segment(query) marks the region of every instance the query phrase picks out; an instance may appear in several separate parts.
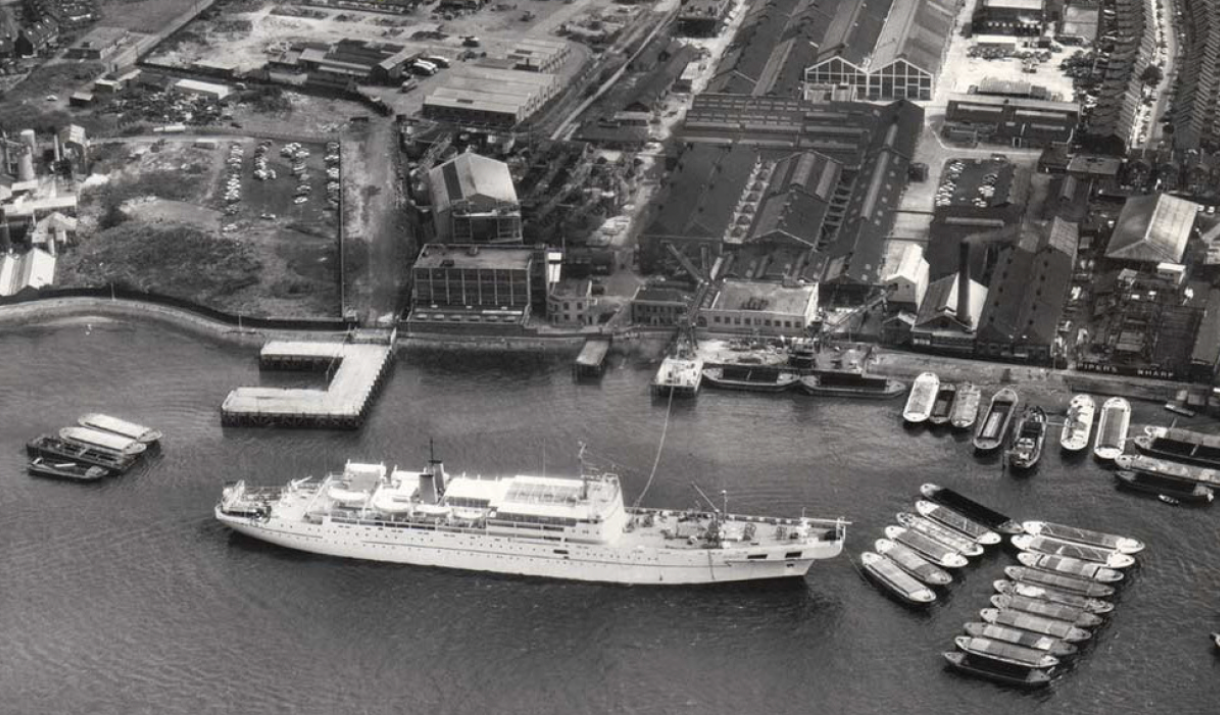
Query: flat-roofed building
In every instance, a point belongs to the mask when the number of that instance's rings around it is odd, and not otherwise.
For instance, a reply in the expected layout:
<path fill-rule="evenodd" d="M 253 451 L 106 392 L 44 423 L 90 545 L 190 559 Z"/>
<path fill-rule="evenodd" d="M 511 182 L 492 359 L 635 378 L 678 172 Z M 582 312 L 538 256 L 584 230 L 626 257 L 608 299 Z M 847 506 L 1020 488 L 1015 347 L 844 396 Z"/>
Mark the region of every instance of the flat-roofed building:
<path fill-rule="evenodd" d="M 218 101 L 226 99 L 230 95 L 232 91 L 228 86 L 219 84 L 189 79 L 182 79 L 175 82 L 174 88 L 178 93 L 209 97 Z"/>
<path fill-rule="evenodd" d="M 522 318 L 528 316 L 533 297 L 534 250 L 520 246 L 439 244 L 429 243 L 423 247 L 411 270 L 412 285 L 411 294 L 417 311 L 449 311 L 459 315 L 465 310 L 475 311 L 490 310 Z"/>
<path fill-rule="evenodd" d="M 640 286 L 636 291 L 631 301 L 630 312 L 632 323 L 636 325 L 663 326 L 677 326 L 683 324 L 692 302 L 692 294 L 686 291 L 662 286 Z"/>
<path fill-rule="evenodd" d="M 119 52 L 125 45 L 130 44 L 131 33 L 124 28 L 116 27 L 100 26 L 93 29 L 72 45 L 67 51 L 66 56 L 71 59 L 104 60 Z"/>
<path fill-rule="evenodd" d="M 423 113 L 425 117 L 437 120 L 506 128 L 522 122 L 548 102 L 555 94 L 558 88 L 556 75 L 542 72 L 529 72 L 478 66 L 461 66 L 446 73 L 444 84 L 432 91 L 424 100 Z"/>
<path fill-rule="evenodd" d="M 1025 35 L 1036 35 L 1040 34 L 1046 21 L 1046 0 L 977 0 L 973 22 L 975 33 Z"/>
<path fill-rule="evenodd" d="M 522 239 L 521 213 L 515 188 L 507 164 L 468 151 L 430 170 L 428 178 L 432 201 L 436 240 L 441 243 L 520 243 Z"/>
<path fill-rule="evenodd" d="M 806 85 L 811 91 L 827 88 L 848 94 L 847 98 L 863 100 L 931 100 L 961 0 L 842 0 L 837 6 L 834 19 L 826 33 L 813 64 L 805 72 Z"/>
<path fill-rule="evenodd" d="M 732 3 L 731 0 L 688 0 L 680 5 L 678 16 L 678 26 L 683 35 L 698 37 L 707 37 L 717 35 Z"/>
<path fill-rule="evenodd" d="M 818 319 L 818 289 L 816 285 L 790 286 L 772 282 L 724 280 L 716 290 L 710 304 L 699 311 L 698 325 L 714 332 L 722 332 L 793 337 L 805 336 Z"/>
<path fill-rule="evenodd" d="M 548 293 L 547 312 L 548 319 L 553 325 L 568 326 L 582 326 L 593 325 L 596 315 L 594 310 L 599 302 L 592 292 L 592 281 L 587 278 L 565 278 L 553 285 Z"/>
<path fill-rule="evenodd" d="M 544 38 L 522 38 L 515 41 L 511 50 L 507 53 L 506 57 L 513 62 L 513 68 L 519 70 L 554 73 L 566 60 L 571 52 L 569 43 L 563 40 L 555 40 Z"/>
<path fill-rule="evenodd" d="M 983 139 L 1007 143 L 1017 147 L 1044 147 L 1053 144 L 1065 144 L 1071 141 L 1080 117 L 1080 109 L 1076 103 L 1050 101 L 1010 96 L 998 96 L 975 94 L 952 94 L 949 98 L 946 116 L 946 121 L 961 128 L 973 129 Z"/>

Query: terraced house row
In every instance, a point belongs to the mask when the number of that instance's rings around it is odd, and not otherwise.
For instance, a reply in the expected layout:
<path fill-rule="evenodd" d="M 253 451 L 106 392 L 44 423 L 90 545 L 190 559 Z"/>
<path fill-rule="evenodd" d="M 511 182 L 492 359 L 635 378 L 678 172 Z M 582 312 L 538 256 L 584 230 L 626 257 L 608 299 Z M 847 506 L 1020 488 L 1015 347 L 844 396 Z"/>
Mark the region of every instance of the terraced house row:
<path fill-rule="evenodd" d="M 1183 62 L 1172 116 L 1175 145 L 1180 149 L 1220 149 L 1220 5 L 1213 0 L 1183 0 L 1185 21 L 1186 41 L 1182 50 Z"/>

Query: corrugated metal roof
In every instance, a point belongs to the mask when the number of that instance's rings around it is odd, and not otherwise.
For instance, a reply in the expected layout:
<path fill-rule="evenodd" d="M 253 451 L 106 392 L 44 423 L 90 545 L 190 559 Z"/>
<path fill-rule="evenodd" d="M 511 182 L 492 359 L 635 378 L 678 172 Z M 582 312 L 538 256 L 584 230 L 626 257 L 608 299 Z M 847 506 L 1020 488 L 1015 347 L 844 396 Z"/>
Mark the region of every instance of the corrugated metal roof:
<path fill-rule="evenodd" d="M 429 171 L 429 176 L 433 194 L 433 204 L 437 211 L 442 211 L 453 203 L 460 200 L 486 200 L 492 202 L 517 203 L 517 196 L 507 164 L 468 151 Z"/>
<path fill-rule="evenodd" d="M 1155 263 L 1165 262 L 1180 263 L 1197 213 L 1196 205 L 1192 202 L 1165 194 L 1130 197 L 1120 213 L 1106 252 L 1106 257 L 1111 259 Z"/>

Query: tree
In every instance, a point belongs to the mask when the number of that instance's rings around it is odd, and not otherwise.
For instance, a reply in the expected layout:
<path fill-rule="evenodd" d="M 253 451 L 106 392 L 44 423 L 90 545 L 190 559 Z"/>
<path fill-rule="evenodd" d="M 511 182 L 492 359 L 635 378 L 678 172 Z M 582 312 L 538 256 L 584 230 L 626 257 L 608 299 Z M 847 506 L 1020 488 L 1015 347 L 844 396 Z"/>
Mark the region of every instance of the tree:
<path fill-rule="evenodd" d="M 1147 85 L 1154 87 L 1158 86 L 1162 81 L 1164 74 L 1160 67 L 1155 65 L 1149 65 L 1144 71 L 1141 76 L 1141 80 Z"/>

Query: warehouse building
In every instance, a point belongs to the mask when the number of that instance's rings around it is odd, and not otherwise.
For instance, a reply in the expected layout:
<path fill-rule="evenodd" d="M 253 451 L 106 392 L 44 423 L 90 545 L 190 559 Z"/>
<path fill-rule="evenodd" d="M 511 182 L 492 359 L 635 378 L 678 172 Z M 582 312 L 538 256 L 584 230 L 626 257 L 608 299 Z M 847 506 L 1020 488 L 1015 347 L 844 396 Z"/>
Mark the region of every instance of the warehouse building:
<path fill-rule="evenodd" d="M 535 249 L 523 247 L 426 244 L 412 269 L 414 306 L 409 321 L 436 324 L 443 323 L 522 324 L 529 318 L 534 290 Z"/>
<path fill-rule="evenodd" d="M 1164 263 L 1180 264 L 1197 216 L 1197 203 L 1164 194 L 1129 197 L 1120 213 L 1106 249 L 1105 257 L 1110 260 L 1134 264 L 1153 265 Z"/>
<path fill-rule="evenodd" d="M 931 100 L 961 0 L 844 0 L 837 5 L 834 19 L 826 33 L 813 64 L 805 72 L 806 91 L 830 90 L 839 98 L 880 101 L 900 99 Z"/>
<path fill-rule="evenodd" d="M 953 94 L 949 97 L 946 120 L 953 129 L 974 132 L 979 139 L 1010 144 L 1015 147 L 1032 147 L 1037 148 L 1070 143 L 1080 118 L 1080 109 L 1076 103 L 1048 101 L 1020 97 L 977 94 Z"/>
<path fill-rule="evenodd" d="M 976 34 L 998 34 L 1031 36 L 1040 34 L 1046 21 L 1046 0 L 978 0 L 973 20 L 973 29 Z"/>
<path fill-rule="evenodd" d="M 717 332 L 741 333 L 754 335 L 796 337 L 805 336 L 818 319 L 818 289 L 816 285 L 790 286 L 772 282 L 725 280 L 717 288 L 710 304 L 699 311 L 698 326 Z"/>
<path fill-rule="evenodd" d="M 566 41 L 541 38 L 523 38 L 515 41 L 513 48 L 507 53 L 506 57 L 513 62 L 513 68 L 517 70 L 539 72 L 556 73 L 570 55 L 570 46 Z"/>
<path fill-rule="evenodd" d="M 442 243 L 484 244 L 489 243 L 521 243 L 522 237 L 521 213 L 516 192 L 507 164 L 468 151 L 430 170 L 428 180 L 431 192 L 436 241 Z"/>
<path fill-rule="evenodd" d="M 508 128 L 521 123 L 547 103 L 559 89 L 557 75 L 541 72 L 527 72 L 479 66 L 464 66 L 448 71 L 444 84 L 431 92 L 424 100 L 423 115 L 427 118 L 442 121 L 491 127 Z"/>

